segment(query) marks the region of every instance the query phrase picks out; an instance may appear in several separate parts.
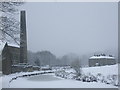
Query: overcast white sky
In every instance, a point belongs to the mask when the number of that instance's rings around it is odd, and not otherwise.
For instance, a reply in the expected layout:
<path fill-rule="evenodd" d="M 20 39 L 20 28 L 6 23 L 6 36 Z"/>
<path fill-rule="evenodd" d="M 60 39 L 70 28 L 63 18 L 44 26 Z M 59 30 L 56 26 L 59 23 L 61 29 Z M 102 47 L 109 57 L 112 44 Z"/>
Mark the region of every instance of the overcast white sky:
<path fill-rule="evenodd" d="M 27 24 L 28 46 L 28 50 L 35 51 L 33 52 L 44 50 L 48 50 L 55 54 L 57 56 L 61 56 L 68 53 L 75 53 L 81 55 L 79 54 L 93 53 L 99 51 L 106 51 L 117 50 L 118 44 L 118 11 L 117 3 L 104 3 L 106 2 L 100 3 L 92 3 L 94 2 L 89 3 L 85 3 L 81 2 L 77 3 L 48 3 L 34 2 L 30 2 L 21 7 L 26 10 L 27 18 Z"/>

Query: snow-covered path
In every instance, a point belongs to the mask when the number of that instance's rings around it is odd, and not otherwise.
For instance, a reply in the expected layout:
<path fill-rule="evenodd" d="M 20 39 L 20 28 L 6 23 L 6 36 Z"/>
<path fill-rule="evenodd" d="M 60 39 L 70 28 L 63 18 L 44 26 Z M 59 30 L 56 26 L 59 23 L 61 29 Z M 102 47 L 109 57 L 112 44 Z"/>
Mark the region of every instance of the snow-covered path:
<path fill-rule="evenodd" d="M 23 78 L 19 78 L 16 80 L 11 82 L 10 84 L 10 88 L 118 88 L 116 87 L 111 85 L 103 84 L 105 83 L 88 82 L 84 82 L 73 80 L 64 79 L 57 77 L 53 74 L 48 74 L 44 75 L 41 75 L 29 77 Z"/>

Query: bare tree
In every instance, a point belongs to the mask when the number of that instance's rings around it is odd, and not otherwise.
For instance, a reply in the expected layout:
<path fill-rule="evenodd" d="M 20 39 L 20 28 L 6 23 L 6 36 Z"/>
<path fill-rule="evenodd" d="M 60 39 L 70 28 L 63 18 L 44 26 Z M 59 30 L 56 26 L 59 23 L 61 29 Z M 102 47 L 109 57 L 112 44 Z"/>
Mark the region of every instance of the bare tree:
<path fill-rule="evenodd" d="M 19 22 L 17 21 L 13 18 L 4 17 L 0 17 L 0 26 L 1 36 L 2 34 L 1 40 L 4 40 L 11 41 L 11 37 L 14 42 L 15 40 L 15 43 L 19 44 Z"/>
<path fill-rule="evenodd" d="M 19 45 L 19 34 L 20 32 L 19 23 L 15 18 L 15 12 L 16 14 L 18 10 L 17 7 L 22 5 L 24 2 L 0 2 L 0 11 L 2 14 L 0 17 L 0 33 L 2 37 L 0 37 L 0 40 L 3 41 L 10 41 L 8 42 L 12 41 L 16 42 L 15 43 Z"/>
<path fill-rule="evenodd" d="M 75 59 L 72 63 L 71 61 L 71 66 L 76 72 L 76 76 L 81 76 L 81 69 L 80 60 L 79 59 Z"/>
<path fill-rule="evenodd" d="M 38 57 L 34 63 L 38 66 L 40 66 L 40 59 L 39 61 Z"/>
<path fill-rule="evenodd" d="M 0 11 L 2 11 L 4 13 L 11 13 L 12 14 L 18 11 L 17 7 L 22 5 L 24 2 L 14 2 L 11 1 L 7 2 L 0 2 Z"/>

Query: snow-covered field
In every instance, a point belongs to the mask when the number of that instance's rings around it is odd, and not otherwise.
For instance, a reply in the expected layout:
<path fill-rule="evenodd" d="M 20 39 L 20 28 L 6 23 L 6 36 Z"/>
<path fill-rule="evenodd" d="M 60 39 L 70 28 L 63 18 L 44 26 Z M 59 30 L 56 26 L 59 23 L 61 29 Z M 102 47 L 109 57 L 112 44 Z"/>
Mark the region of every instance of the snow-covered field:
<path fill-rule="evenodd" d="M 114 65 L 109 65 L 98 67 L 100 66 L 96 67 L 92 67 L 88 68 L 90 67 L 86 68 L 84 68 L 81 70 L 85 73 L 92 73 L 94 75 L 98 75 L 96 74 L 100 73 L 105 76 L 111 75 L 115 75 L 113 74 L 118 75 L 118 64 Z"/>
<path fill-rule="evenodd" d="M 55 73 L 57 77 L 58 76 L 64 78 L 70 79 L 74 79 L 85 82 L 99 82 L 113 85 L 114 86 L 118 86 L 120 83 L 118 83 L 118 77 L 120 77 L 120 75 L 118 75 L 118 64 L 114 65 L 112 65 L 106 66 L 108 65 L 104 66 L 92 67 L 82 68 L 81 71 L 82 75 L 78 77 L 76 77 L 75 72 L 73 69 L 65 69 L 67 70 L 63 69 L 59 70 Z"/>
<path fill-rule="evenodd" d="M 13 78 L 18 76 L 31 74 L 43 72 L 45 71 L 36 71 L 34 72 L 29 72 L 25 73 L 25 72 L 8 75 L 2 76 L 2 82 L 0 82 L 0 83 L 4 84 L 1 86 L 4 88 L 118 88 L 118 87 L 111 84 L 109 84 L 98 82 L 86 82 L 78 81 L 74 79 L 67 79 L 55 76 L 55 74 L 54 73 L 38 75 L 27 77 L 23 77 L 17 78 L 17 79 L 10 82 L 9 81 Z M 96 75 L 100 73 L 101 74 L 105 77 L 109 76 L 110 75 L 118 75 L 118 66 L 117 64 L 115 65 L 108 66 L 96 67 L 90 67 L 84 68 L 82 69 L 83 73 L 87 74 L 91 73 L 92 75 Z M 73 71 L 72 69 L 68 69 L 67 72 L 71 72 Z"/>

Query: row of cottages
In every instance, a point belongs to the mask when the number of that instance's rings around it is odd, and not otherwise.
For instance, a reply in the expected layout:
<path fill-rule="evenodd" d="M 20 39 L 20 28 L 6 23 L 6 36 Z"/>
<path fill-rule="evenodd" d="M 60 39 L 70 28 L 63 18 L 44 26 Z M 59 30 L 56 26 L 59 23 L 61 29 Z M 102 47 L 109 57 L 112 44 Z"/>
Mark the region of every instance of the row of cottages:
<path fill-rule="evenodd" d="M 89 58 L 89 67 L 100 66 L 108 65 L 112 65 L 116 64 L 116 62 L 115 57 L 114 57 L 111 55 L 107 56 L 103 54 L 104 55 L 95 55 Z"/>

